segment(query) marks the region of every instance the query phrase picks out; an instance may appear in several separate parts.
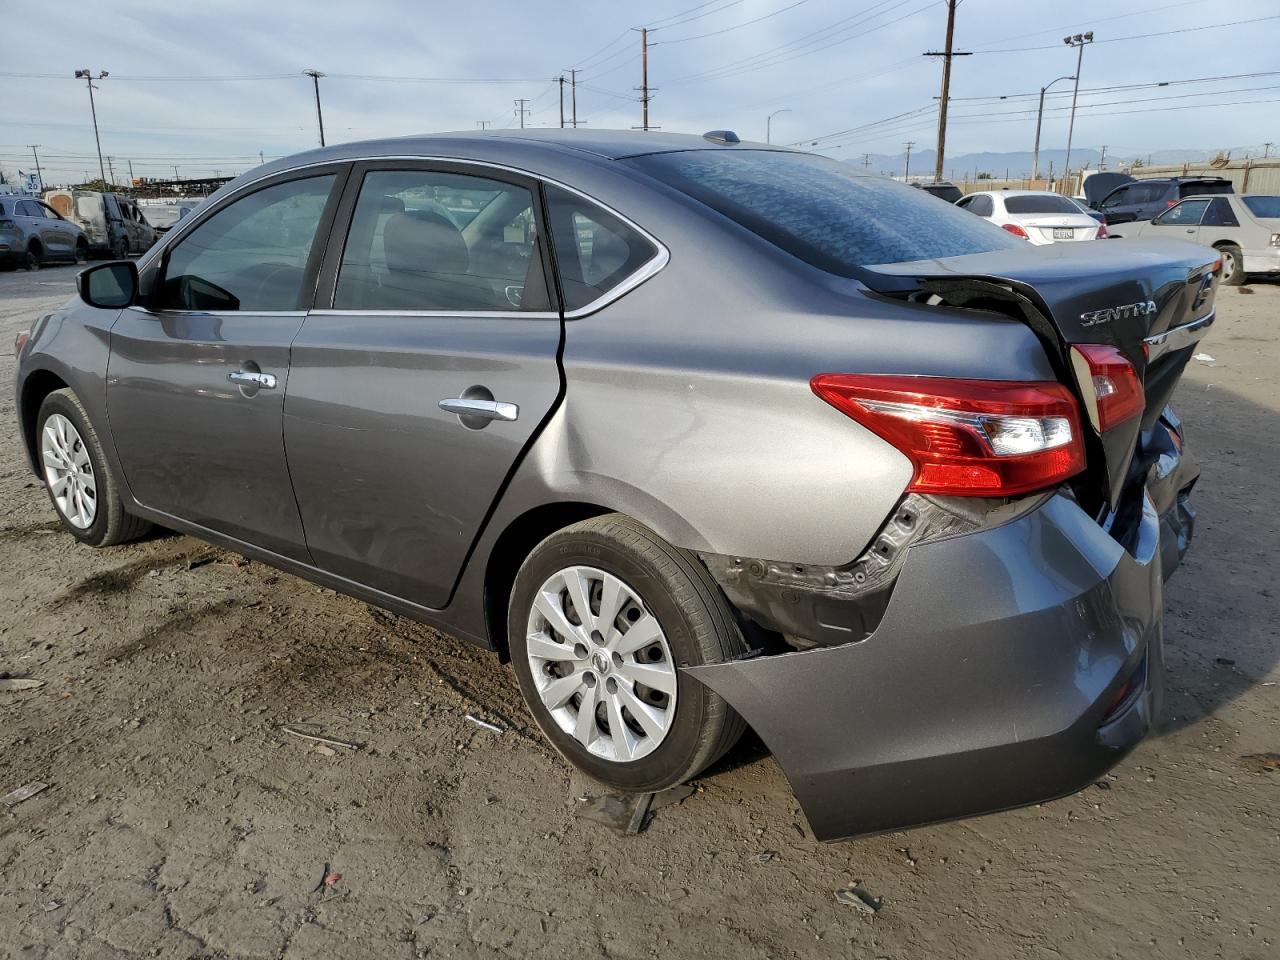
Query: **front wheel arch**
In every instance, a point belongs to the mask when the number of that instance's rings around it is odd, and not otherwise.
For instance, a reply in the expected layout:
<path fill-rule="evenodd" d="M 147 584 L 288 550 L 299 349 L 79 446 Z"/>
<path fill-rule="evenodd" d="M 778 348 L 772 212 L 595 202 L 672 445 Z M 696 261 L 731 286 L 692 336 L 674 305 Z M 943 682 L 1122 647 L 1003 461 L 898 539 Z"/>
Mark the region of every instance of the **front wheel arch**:
<path fill-rule="evenodd" d="M 49 370 L 40 369 L 31 372 L 27 377 L 22 388 L 19 412 L 21 428 L 26 441 L 29 465 L 34 473 L 40 475 L 36 429 L 39 410 L 45 398 L 54 391 L 70 387 L 61 377 Z"/>

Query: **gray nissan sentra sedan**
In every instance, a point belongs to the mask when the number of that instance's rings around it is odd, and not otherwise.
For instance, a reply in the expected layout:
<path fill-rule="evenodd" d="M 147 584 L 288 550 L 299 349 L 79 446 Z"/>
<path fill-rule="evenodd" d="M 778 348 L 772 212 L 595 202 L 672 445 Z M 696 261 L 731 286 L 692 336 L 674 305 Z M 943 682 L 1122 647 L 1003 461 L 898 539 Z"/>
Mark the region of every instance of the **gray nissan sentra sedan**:
<path fill-rule="evenodd" d="M 698 775 L 751 726 L 778 757 L 819 839 L 843 837 L 1001 809 L 1067 794 L 1096 779 L 1150 730 L 1162 693 L 1161 590 L 1192 536 L 1192 468 L 1169 399 L 1195 345 L 1212 323 L 1220 265 L 1213 250 L 1182 241 L 1033 246 L 914 189 L 818 156 L 742 142 L 725 130 L 701 137 L 600 131 L 509 131 L 390 140 L 333 147 L 265 165 L 226 186 L 137 263 L 103 263 L 79 275 L 79 296 L 18 337 L 17 410 L 30 459 L 68 533 L 95 547 L 124 543 L 154 524 L 189 533 L 482 644 L 510 661 L 537 725 L 570 763 L 615 789 L 653 792 Z"/>

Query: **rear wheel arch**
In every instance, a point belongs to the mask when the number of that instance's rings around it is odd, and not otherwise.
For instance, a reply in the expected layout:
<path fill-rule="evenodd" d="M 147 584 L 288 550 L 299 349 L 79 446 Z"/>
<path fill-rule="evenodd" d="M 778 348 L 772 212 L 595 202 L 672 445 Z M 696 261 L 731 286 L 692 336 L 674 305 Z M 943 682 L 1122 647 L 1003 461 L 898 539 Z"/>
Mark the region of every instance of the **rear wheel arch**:
<path fill-rule="evenodd" d="M 23 384 L 19 413 L 23 435 L 27 442 L 28 459 L 32 470 L 39 474 L 40 470 L 36 432 L 38 414 L 45 397 L 56 390 L 68 388 L 68 384 L 54 372 L 44 369 L 38 369 L 29 374 Z"/>
<path fill-rule="evenodd" d="M 510 522 L 499 536 L 489 554 L 484 581 L 484 609 L 487 633 L 491 644 L 503 662 L 509 660 L 507 620 L 509 600 L 517 573 L 525 560 L 539 543 L 560 530 L 584 520 L 614 512 L 610 507 L 582 501 L 562 501 L 544 504 L 526 511 Z"/>

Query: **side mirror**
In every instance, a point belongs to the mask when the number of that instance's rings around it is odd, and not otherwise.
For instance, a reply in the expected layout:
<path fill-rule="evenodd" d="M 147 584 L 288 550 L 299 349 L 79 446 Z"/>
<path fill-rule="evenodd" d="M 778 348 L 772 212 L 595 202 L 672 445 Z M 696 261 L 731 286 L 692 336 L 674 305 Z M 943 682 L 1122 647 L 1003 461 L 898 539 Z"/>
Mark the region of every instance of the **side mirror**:
<path fill-rule="evenodd" d="M 80 272 L 76 278 L 77 291 L 81 299 L 90 306 L 107 309 L 117 309 L 127 307 L 136 302 L 139 280 L 136 264 L 132 261 L 115 261 L 94 266 Z"/>

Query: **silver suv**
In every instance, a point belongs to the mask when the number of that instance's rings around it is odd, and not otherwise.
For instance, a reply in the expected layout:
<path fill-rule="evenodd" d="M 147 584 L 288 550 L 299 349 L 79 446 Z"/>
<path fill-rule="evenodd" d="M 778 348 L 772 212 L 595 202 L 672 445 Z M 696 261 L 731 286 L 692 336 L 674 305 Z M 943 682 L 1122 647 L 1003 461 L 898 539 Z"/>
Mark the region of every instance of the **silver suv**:
<path fill-rule="evenodd" d="M 67 220 L 46 204 L 35 198 L 11 196 L 2 196 L 0 200 L 0 263 L 12 263 L 33 271 L 50 259 L 85 263 L 89 250 L 88 238 L 79 226 Z"/>

